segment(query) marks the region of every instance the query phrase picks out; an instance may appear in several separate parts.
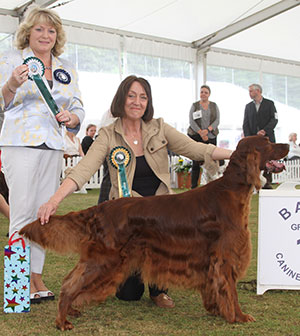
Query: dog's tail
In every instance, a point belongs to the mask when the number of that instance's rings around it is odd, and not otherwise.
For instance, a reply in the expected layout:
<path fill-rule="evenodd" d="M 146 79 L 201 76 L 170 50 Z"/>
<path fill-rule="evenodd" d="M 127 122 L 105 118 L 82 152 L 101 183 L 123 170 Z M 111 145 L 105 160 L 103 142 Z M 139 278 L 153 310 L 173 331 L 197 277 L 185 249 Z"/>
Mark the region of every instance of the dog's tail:
<path fill-rule="evenodd" d="M 19 234 L 37 243 L 46 249 L 50 249 L 62 254 L 74 252 L 79 253 L 81 245 L 83 239 L 86 239 L 88 230 L 85 221 L 78 221 L 75 216 L 71 215 L 75 213 L 70 213 L 63 216 L 51 216 L 48 223 L 43 225 L 37 220 L 27 225 L 20 230 Z M 84 211 L 90 210 L 88 209 Z"/>

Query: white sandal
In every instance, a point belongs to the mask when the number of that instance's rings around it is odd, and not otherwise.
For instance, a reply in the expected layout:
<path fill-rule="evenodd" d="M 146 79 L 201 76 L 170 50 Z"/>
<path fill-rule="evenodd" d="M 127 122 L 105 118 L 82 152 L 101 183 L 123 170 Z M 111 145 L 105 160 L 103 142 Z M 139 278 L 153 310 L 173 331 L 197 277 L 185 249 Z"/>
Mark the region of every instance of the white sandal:
<path fill-rule="evenodd" d="M 41 297 L 40 292 L 33 292 L 35 293 L 31 293 L 30 296 L 30 304 L 37 304 L 41 303 Z M 37 296 L 39 297 L 36 297 Z"/>
<path fill-rule="evenodd" d="M 39 295 L 41 300 L 54 300 L 55 298 L 55 296 L 52 291 L 47 290 L 45 291 L 40 291 L 35 294 L 38 294 Z"/>

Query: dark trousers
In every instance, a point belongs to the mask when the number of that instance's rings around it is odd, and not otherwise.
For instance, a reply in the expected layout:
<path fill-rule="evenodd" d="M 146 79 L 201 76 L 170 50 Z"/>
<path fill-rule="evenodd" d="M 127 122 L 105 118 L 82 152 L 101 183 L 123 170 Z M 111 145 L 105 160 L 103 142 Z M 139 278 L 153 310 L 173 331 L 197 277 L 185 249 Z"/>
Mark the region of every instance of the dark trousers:
<path fill-rule="evenodd" d="M 272 173 L 271 173 L 266 170 L 264 170 L 263 175 L 266 179 L 268 181 L 265 183 L 271 185 L 272 183 Z"/>
<path fill-rule="evenodd" d="M 131 301 L 136 301 L 140 300 L 144 292 L 145 287 L 140 275 L 140 273 L 136 273 L 128 278 L 120 287 L 117 292 L 116 295 L 120 300 Z M 155 285 L 151 285 L 153 286 L 149 286 L 149 290 L 150 296 L 154 296 L 153 297 L 157 296 L 162 293 L 167 293 L 167 291 L 165 290 L 161 290 Z"/>
<path fill-rule="evenodd" d="M 103 164 L 103 178 L 101 183 L 99 196 L 98 203 L 99 204 L 105 201 L 109 200 L 109 195 L 111 187 L 110 175 L 109 174 L 108 165 L 106 161 L 106 159 Z"/>
<path fill-rule="evenodd" d="M 191 189 L 193 189 L 197 187 L 200 174 L 200 166 L 203 165 L 204 161 L 195 161 L 193 160 L 191 176 Z M 194 134 L 196 135 L 189 135 L 194 141 L 201 142 L 207 144 L 212 144 L 216 145 L 217 141 L 217 138 L 209 139 L 207 140 L 209 141 L 204 141 L 199 134 Z"/>
<path fill-rule="evenodd" d="M 2 196 L 3 196 L 7 203 L 9 203 L 9 192 L 8 187 L 6 183 L 5 177 L 2 171 L 0 171 L 0 192 Z"/>

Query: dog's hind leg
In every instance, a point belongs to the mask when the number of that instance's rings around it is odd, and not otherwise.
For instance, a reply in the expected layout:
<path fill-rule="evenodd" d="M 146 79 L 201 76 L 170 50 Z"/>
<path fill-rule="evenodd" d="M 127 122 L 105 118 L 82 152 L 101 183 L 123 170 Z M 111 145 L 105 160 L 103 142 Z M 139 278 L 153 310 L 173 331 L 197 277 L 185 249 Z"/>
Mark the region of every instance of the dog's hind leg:
<path fill-rule="evenodd" d="M 242 312 L 238 302 L 238 297 L 236 289 L 236 281 L 234 278 L 234 268 L 223 260 L 221 262 L 214 258 L 215 260 L 211 262 L 205 283 L 201 291 L 205 308 L 214 315 L 219 315 L 225 318 L 229 323 L 238 322 L 250 322 L 256 320 L 251 315 L 245 314 Z"/>
<path fill-rule="evenodd" d="M 124 279 L 124 275 L 119 260 L 110 260 L 110 263 L 101 265 L 87 261 L 78 263 L 68 276 L 64 279 L 60 295 L 58 307 L 58 314 L 56 320 L 56 325 L 58 329 L 67 330 L 74 328 L 71 322 L 67 321 L 66 316 L 69 314 L 73 316 L 79 316 L 80 312 L 72 308 L 72 304 L 79 305 L 93 301 L 98 302 L 102 302 L 110 295 L 115 293 L 119 285 Z"/>
<path fill-rule="evenodd" d="M 60 294 L 58 306 L 58 312 L 56 320 L 56 327 L 62 331 L 69 330 L 73 329 L 73 325 L 66 318 L 69 313 L 72 316 L 79 316 L 80 312 L 72 308 L 72 303 L 76 297 L 78 289 L 78 285 L 80 277 L 84 271 L 84 266 L 82 263 L 78 263 L 71 272 L 67 275 L 63 281 Z"/>
<path fill-rule="evenodd" d="M 56 318 L 56 327 L 62 331 L 74 329 L 72 323 L 67 320 L 66 318 L 67 314 L 71 309 L 71 303 L 72 303 L 71 299 L 66 297 L 66 296 L 61 293 L 60 296 L 58 307 L 58 314 Z"/>
<path fill-rule="evenodd" d="M 71 306 L 70 306 L 68 310 L 67 315 L 74 317 L 77 317 L 81 316 L 81 312 L 79 310 L 75 309 Z"/>

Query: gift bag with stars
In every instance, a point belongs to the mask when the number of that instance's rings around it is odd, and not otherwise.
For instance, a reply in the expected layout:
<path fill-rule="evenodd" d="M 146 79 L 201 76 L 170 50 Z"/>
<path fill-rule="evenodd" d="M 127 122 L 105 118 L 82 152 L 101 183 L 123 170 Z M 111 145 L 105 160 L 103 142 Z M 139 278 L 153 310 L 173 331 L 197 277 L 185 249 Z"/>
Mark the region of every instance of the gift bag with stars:
<path fill-rule="evenodd" d="M 5 246 L 4 257 L 4 313 L 24 313 L 30 311 L 30 246 L 26 246 L 23 238 L 18 238 L 13 240 L 14 233 L 10 238 L 7 246 Z M 21 241 L 22 246 L 13 246 L 17 241 Z"/>

